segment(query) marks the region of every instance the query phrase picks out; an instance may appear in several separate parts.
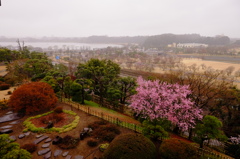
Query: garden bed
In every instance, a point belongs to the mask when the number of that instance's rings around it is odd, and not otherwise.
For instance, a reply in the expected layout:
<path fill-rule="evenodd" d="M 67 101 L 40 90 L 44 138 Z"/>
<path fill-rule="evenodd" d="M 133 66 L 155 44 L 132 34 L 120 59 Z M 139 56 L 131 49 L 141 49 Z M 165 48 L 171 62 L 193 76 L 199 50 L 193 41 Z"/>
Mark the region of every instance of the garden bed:
<path fill-rule="evenodd" d="M 56 114 L 54 111 L 51 111 L 46 113 L 31 117 L 27 118 L 23 123 L 23 125 L 27 128 L 23 130 L 24 132 L 29 131 L 40 133 L 47 132 L 56 132 L 61 133 L 69 131 L 77 127 L 77 125 L 79 121 L 79 117 L 75 112 L 68 110 L 63 110 L 63 112 L 61 113 Z M 52 121 L 54 125 L 54 127 L 50 128 L 46 128 L 47 125 L 49 121 Z"/>

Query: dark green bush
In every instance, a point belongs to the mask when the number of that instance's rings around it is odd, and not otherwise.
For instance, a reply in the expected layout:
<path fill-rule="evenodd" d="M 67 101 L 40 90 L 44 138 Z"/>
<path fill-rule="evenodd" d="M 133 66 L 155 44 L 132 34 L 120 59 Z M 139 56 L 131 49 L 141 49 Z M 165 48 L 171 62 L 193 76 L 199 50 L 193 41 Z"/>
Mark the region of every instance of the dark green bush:
<path fill-rule="evenodd" d="M 162 159 L 196 159 L 200 157 L 197 154 L 196 150 L 191 144 L 181 140 L 173 138 L 169 139 L 164 140 L 160 146 L 159 151 L 159 153 Z"/>
<path fill-rule="evenodd" d="M 66 149 L 74 148 L 78 145 L 79 141 L 79 139 L 77 138 L 75 138 L 69 135 L 65 135 L 67 136 L 63 137 L 62 142 L 59 144 L 57 145 L 61 148 Z"/>
<path fill-rule="evenodd" d="M 115 125 L 107 123 L 105 124 L 107 125 L 102 125 L 100 124 L 104 124 L 106 123 L 100 122 L 99 123 L 95 123 L 94 128 L 93 127 L 94 131 L 92 132 L 92 136 L 96 138 L 97 138 L 102 141 L 106 141 L 111 142 L 115 137 L 121 133 L 119 129 Z"/>
<path fill-rule="evenodd" d="M 92 139 L 87 141 L 88 146 L 93 147 L 97 146 L 98 144 L 99 143 L 95 140 Z"/>
<path fill-rule="evenodd" d="M 164 138 L 168 137 L 168 134 L 160 124 L 152 122 L 145 120 L 143 123 L 143 132 L 142 130 L 143 135 L 153 140 L 160 140 L 158 139 L 162 140 Z"/>
<path fill-rule="evenodd" d="M 106 133 L 104 136 L 103 135 L 101 139 L 104 141 L 106 141 L 111 142 L 116 136 L 116 134 L 112 132 L 110 132 Z"/>
<path fill-rule="evenodd" d="M 128 134 L 126 134 L 120 135 L 113 140 L 108 148 L 105 150 L 103 155 L 104 159 L 155 159 L 156 157 L 156 148 L 155 146 L 150 139 L 147 138 L 140 134 L 130 133 Z"/>
<path fill-rule="evenodd" d="M 109 122 L 102 120 L 100 121 L 96 121 L 92 123 L 89 124 L 88 127 L 93 129 L 93 130 L 101 126 L 101 125 L 105 125 Z"/>

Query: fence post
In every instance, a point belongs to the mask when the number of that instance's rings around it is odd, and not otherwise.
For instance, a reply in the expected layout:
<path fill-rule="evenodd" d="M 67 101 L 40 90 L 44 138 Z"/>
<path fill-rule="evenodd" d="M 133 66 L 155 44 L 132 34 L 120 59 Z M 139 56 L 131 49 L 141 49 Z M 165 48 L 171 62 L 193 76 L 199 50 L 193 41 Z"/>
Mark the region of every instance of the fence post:
<path fill-rule="evenodd" d="M 119 125 L 119 119 L 117 117 L 117 125 Z"/>

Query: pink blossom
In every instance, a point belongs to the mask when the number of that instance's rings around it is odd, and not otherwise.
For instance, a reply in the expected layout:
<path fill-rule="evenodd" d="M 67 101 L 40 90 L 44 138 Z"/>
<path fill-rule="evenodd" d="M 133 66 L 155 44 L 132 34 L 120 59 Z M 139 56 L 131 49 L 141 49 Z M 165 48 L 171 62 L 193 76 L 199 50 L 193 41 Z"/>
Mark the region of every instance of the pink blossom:
<path fill-rule="evenodd" d="M 189 86 L 185 85 L 173 84 L 168 84 L 164 82 L 160 82 L 159 80 L 152 81 L 148 80 L 144 80 L 141 76 L 137 79 L 138 85 L 137 89 L 136 87 L 137 94 L 133 95 L 130 101 L 131 102 L 130 107 L 138 114 L 144 115 L 142 116 L 151 120 L 163 118 L 170 120 L 173 124 L 177 125 L 180 129 L 185 130 L 189 128 L 193 128 L 195 125 L 195 120 L 197 119 L 202 120 L 202 110 L 196 107 L 192 101 L 187 97 L 191 92 Z"/>

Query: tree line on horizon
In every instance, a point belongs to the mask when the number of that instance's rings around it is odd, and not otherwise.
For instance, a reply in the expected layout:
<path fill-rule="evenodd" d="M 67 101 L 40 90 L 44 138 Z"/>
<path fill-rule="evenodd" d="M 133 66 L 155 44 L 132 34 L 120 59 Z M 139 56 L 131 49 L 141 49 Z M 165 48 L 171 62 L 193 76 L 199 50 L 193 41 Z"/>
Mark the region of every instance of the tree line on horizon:
<path fill-rule="evenodd" d="M 78 37 L 51 37 L 33 38 L 29 37 L 21 39 L 28 42 L 67 42 L 88 43 L 116 43 L 121 44 L 134 43 L 138 44 L 143 47 L 150 48 L 157 48 L 161 47 L 166 46 L 169 44 L 176 43 L 202 43 L 210 45 L 226 45 L 230 44 L 231 40 L 228 36 L 217 36 L 213 37 L 209 36 L 202 36 L 198 34 L 160 34 L 162 35 L 142 36 L 118 36 L 114 37 L 104 36 L 100 36 Z M 17 38 L 9 38 L 2 36 L 0 36 L 0 42 L 15 42 Z"/>

